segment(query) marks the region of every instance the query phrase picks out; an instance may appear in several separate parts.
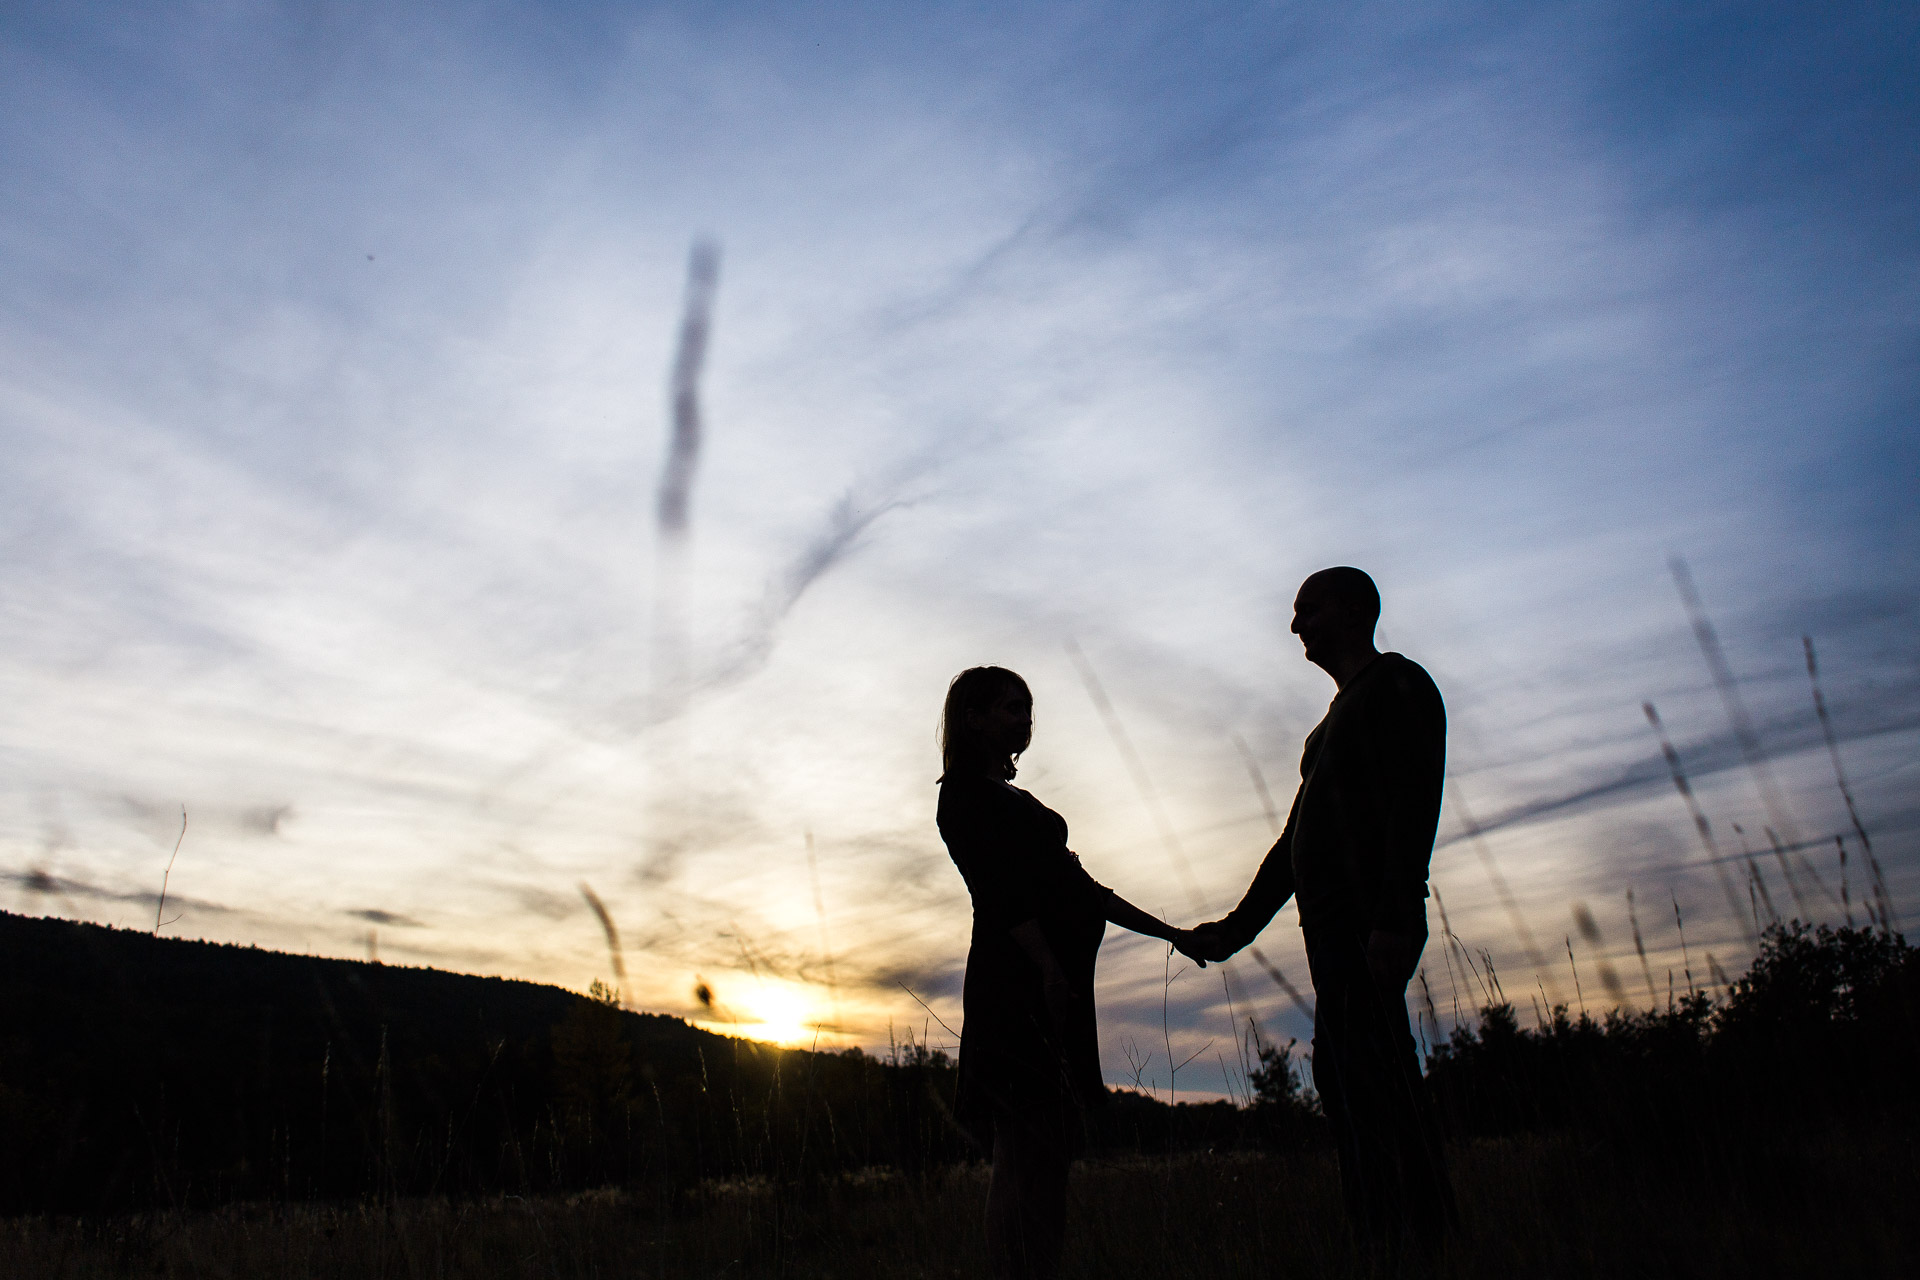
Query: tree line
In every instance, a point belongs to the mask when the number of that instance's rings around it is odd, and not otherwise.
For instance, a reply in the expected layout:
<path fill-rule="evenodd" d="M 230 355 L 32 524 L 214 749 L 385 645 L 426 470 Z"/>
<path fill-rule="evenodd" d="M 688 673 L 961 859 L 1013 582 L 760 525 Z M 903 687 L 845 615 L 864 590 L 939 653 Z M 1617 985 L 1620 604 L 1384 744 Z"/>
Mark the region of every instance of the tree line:
<path fill-rule="evenodd" d="M 792 1050 L 708 1033 L 675 1018 L 623 1011 L 603 987 L 586 996 L 532 983 L 279 953 L 0 913 L 0 1126 L 10 1158 L 0 1162 L 0 1212 L 202 1206 L 234 1200 L 533 1194 L 618 1184 L 677 1196 L 729 1179 L 803 1183 L 871 1169 L 911 1174 L 977 1157 L 952 1121 L 955 1063 L 909 1035 L 884 1054 Z M 1912 1118 L 1920 960 L 1897 933 L 1796 925 L 1769 929 L 1759 957 L 1721 1002 L 1696 991 L 1660 1009 L 1589 1016 L 1559 1006 L 1524 1028 L 1511 1005 L 1493 1002 L 1430 1052 L 1426 1081 L 1456 1139 L 1555 1129 L 1586 1134 L 1623 1152 L 1725 1151 L 1790 1126 Z M 1115 1091 L 1092 1131 L 1094 1154 L 1312 1146 L 1325 1140 L 1300 1056 L 1249 1032 L 1247 1106 L 1221 1102 L 1169 1106 L 1136 1091 Z"/>

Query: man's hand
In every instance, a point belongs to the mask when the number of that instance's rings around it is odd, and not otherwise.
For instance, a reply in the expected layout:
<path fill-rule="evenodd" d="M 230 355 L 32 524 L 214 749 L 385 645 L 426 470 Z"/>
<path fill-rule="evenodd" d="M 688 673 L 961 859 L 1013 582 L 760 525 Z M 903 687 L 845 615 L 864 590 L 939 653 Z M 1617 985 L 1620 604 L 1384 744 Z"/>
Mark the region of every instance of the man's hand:
<path fill-rule="evenodd" d="M 1411 935 L 1376 928 L 1370 934 L 1366 950 L 1367 965 L 1376 986 L 1381 992 L 1403 992 L 1413 975 L 1419 951 Z"/>
<path fill-rule="evenodd" d="M 1181 946 L 1183 953 L 1190 955 L 1197 960 L 1214 961 L 1224 961 L 1240 949 L 1241 944 L 1228 936 L 1226 924 L 1223 920 L 1204 923 L 1186 932 L 1190 946 Z"/>
<path fill-rule="evenodd" d="M 1199 943 L 1193 930 L 1177 929 L 1169 940 L 1174 948 L 1204 970 L 1209 960 L 1207 950 Z"/>

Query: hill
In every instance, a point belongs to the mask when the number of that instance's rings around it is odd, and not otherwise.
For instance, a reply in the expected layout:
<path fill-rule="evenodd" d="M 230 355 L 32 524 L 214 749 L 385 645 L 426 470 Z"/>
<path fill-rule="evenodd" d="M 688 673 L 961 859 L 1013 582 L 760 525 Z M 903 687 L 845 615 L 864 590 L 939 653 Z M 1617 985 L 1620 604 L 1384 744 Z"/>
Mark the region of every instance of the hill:
<path fill-rule="evenodd" d="M 812 1053 L 730 1038 L 540 984 L 154 937 L 146 933 L 0 913 L 0 1212 L 195 1208 L 236 1201 L 536 1194 L 619 1184 L 631 1193 L 681 1193 L 718 1179 L 737 1185 L 814 1186 L 855 1170 L 918 1172 L 975 1155 L 950 1118 L 957 1071 L 945 1055 L 909 1040 L 883 1061 L 856 1050 Z M 1425 1077 L 1455 1144 L 1528 1134 L 1576 1136 L 1619 1161 L 1623 1179 L 1656 1168 L 1712 1179 L 1715 1169 L 1790 1170 L 1821 1144 L 1910 1140 L 1920 1113 L 1910 1067 L 1920 1049 L 1920 952 L 1888 930 L 1795 925 L 1770 926 L 1755 964 L 1717 1000 L 1695 990 L 1663 1009 L 1575 1015 L 1558 1006 L 1524 1029 L 1511 1005 L 1493 1002 L 1434 1046 Z M 1288 1049 L 1258 1044 L 1251 1108 L 1219 1103 L 1168 1107 L 1143 1094 L 1114 1091 L 1091 1136 L 1096 1156 L 1315 1148 L 1326 1136 Z M 1805 1183 L 1736 1187 L 1756 1203 Z"/>
<path fill-rule="evenodd" d="M 0 1124 L 17 1156 L 0 1165 L 0 1210 L 204 1203 L 240 1198 L 549 1189 L 655 1176 L 708 1176 L 766 1169 L 817 1140 L 813 1160 L 912 1164 L 957 1155 L 959 1139 L 941 1119 L 954 1074 L 945 1057 L 912 1045 L 891 1064 L 859 1054 L 793 1051 L 707 1033 L 673 1017 L 635 1013 L 542 984 L 173 939 L 89 924 L 0 913 Z"/>

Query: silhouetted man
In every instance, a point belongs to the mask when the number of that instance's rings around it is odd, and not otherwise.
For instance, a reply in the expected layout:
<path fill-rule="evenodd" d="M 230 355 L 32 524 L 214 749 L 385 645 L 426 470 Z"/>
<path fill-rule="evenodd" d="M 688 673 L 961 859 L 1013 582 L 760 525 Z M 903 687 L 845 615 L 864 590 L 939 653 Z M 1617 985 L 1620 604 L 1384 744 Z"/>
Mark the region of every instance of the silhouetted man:
<path fill-rule="evenodd" d="M 1316 1002 L 1312 1065 L 1314 1082 L 1336 1136 L 1347 1209 L 1358 1233 L 1386 1245 L 1437 1245 L 1453 1219 L 1452 1200 L 1440 1146 L 1424 1095 L 1404 995 L 1426 940 L 1426 880 L 1442 796 L 1446 721 L 1441 694 L 1423 668 L 1397 653 L 1378 653 L 1372 641 L 1381 603 L 1373 580 L 1359 569 L 1338 566 L 1312 574 L 1299 589 L 1291 629 L 1304 643 L 1305 657 L 1333 677 L 1338 691 L 1323 719 L 1305 740 L 1300 783 L 1287 822 L 1239 905 L 1226 917 L 1193 930 L 1202 957 L 1221 960 L 1251 943 L 1290 897 L 1297 897 Z"/>

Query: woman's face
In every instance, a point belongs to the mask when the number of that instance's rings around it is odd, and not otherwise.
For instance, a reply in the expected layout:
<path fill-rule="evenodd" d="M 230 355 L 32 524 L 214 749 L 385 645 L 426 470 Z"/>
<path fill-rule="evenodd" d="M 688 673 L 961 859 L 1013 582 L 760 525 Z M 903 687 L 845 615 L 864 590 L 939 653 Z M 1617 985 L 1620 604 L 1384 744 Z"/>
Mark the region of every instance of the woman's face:
<path fill-rule="evenodd" d="M 997 754 L 1018 754 L 1027 748 L 1031 740 L 1033 717 L 1033 706 L 1030 694 L 1023 686 L 1008 686 L 984 708 L 968 712 L 971 725 L 982 744 Z"/>

